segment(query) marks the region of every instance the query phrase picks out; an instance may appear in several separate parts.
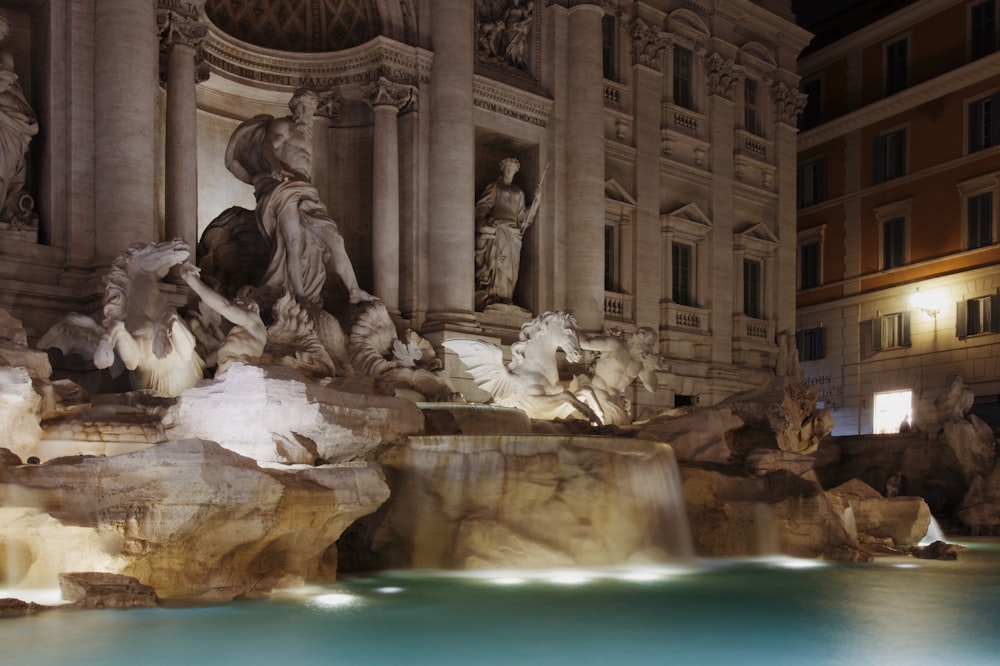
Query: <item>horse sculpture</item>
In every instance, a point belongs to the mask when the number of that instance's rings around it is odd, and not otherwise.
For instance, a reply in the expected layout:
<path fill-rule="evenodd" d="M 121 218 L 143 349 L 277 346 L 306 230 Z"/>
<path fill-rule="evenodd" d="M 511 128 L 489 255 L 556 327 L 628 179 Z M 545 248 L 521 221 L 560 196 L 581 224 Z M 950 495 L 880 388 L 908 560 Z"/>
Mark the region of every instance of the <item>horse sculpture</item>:
<path fill-rule="evenodd" d="M 203 378 L 204 362 L 195 349 L 196 340 L 187 325 L 161 293 L 159 283 L 173 266 L 184 262 L 190 255 L 189 247 L 182 239 L 156 243 L 135 243 L 116 259 L 106 279 L 102 326 L 85 315 L 72 313 L 43 336 L 39 343 L 39 348 L 58 347 L 65 353 L 72 351 L 92 355 L 97 368 L 108 368 L 114 363 L 116 353 L 126 368 L 133 371 L 138 388 L 149 389 L 166 396 L 176 396 Z"/>
<path fill-rule="evenodd" d="M 457 354 L 472 375 L 476 384 L 492 395 L 494 404 L 522 409 L 531 418 L 541 419 L 564 418 L 577 411 L 593 424 L 600 424 L 600 419 L 594 411 L 565 388 L 559 381 L 556 353 L 561 348 L 570 362 L 577 362 L 581 357 L 578 323 L 571 314 L 560 311 L 548 311 L 523 325 L 517 342 L 511 345 L 511 361 L 504 365 L 502 348 L 476 339 L 454 339 L 443 341 L 444 346 Z"/>

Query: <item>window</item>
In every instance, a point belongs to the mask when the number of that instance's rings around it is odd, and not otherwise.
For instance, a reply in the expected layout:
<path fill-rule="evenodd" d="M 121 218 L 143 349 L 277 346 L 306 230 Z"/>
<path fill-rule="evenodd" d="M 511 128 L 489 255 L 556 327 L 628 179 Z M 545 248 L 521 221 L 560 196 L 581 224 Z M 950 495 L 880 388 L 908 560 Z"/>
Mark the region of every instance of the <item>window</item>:
<path fill-rule="evenodd" d="M 825 340 L 823 327 L 818 327 L 797 331 L 796 334 L 796 343 L 798 354 L 798 358 L 800 362 L 824 359 L 825 355 Z"/>
<path fill-rule="evenodd" d="M 692 90 L 692 51 L 680 46 L 675 46 L 673 52 L 673 95 L 674 103 L 682 107 L 693 110 L 694 108 Z"/>
<path fill-rule="evenodd" d="M 875 140 L 874 149 L 874 172 L 873 177 L 876 184 L 884 182 L 905 175 L 906 167 L 906 129 L 898 129 L 881 135 Z"/>
<path fill-rule="evenodd" d="M 821 79 L 817 78 L 802 83 L 802 92 L 807 95 L 807 101 L 800 120 L 802 129 L 809 129 L 820 124 L 822 117 L 822 95 Z"/>
<path fill-rule="evenodd" d="M 743 264 L 743 276 L 744 314 L 749 317 L 758 319 L 762 318 L 762 301 L 761 297 L 762 289 L 762 265 L 760 261 L 752 259 L 744 259 Z"/>
<path fill-rule="evenodd" d="M 905 265 L 906 261 L 906 219 L 902 217 L 896 217 L 885 220 L 882 224 L 882 269 L 885 270 Z"/>
<path fill-rule="evenodd" d="M 744 83 L 744 129 L 758 136 L 762 136 L 760 120 L 759 93 L 759 83 L 754 79 L 747 77 Z"/>
<path fill-rule="evenodd" d="M 970 50 L 970 59 L 974 60 L 992 53 L 997 49 L 996 12 L 995 0 L 988 0 L 971 6 L 970 11 L 970 32 L 969 36 Z"/>
<path fill-rule="evenodd" d="M 967 225 L 968 249 L 973 249 L 988 246 L 993 243 L 993 192 L 987 192 L 967 198 Z"/>
<path fill-rule="evenodd" d="M 813 288 L 819 286 L 821 282 L 821 244 L 819 240 L 813 240 L 799 245 L 799 289 L 803 290 Z"/>
<path fill-rule="evenodd" d="M 996 114 L 1000 109 L 1000 94 L 995 94 L 968 103 L 968 152 L 972 153 L 996 145 L 1000 139 L 993 121 L 996 119 Z"/>
<path fill-rule="evenodd" d="M 957 302 L 956 307 L 956 335 L 960 338 L 992 332 L 1000 332 L 1000 295 L 990 295 Z"/>
<path fill-rule="evenodd" d="M 910 423 L 912 412 L 912 392 L 907 390 L 876 393 L 874 397 L 874 409 L 873 430 L 875 434 L 890 434 L 900 432 L 900 428 L 904 421 Z"/>
<path fill-rule="evenodd" d="M 820 203 L 826 199 L 826 178 L 825 161 L 822 157 L 805 163 L 798 167 L 797 192 L 797 200 L 798 208 L 805 208 Z"/>
<path fill-rule="evenodd" d="M 892 314 L 877 316 L 871 320 L 872 350 L 877 351 L 910 346 L 910 312 L 901 312 Z"/>
<path fill-rule="evenodd" d="M 903 38 L 887 44 L 885 50 L 885 92 L 887 96 L 905 89 L 908 85 L 908 38 Z"/>
<path fill-rule="evenodd" d="M 616 52 L 617 48 L 616 31 L 617 26 L 614 15 L 606 14 L 602 20 L 602 46 L 603 78 L 611 80 L 616 80 L 617 74 L 617 63 Z"/>
<path fill-rule="evenodd" d="M 693 250 L 689 244 L 674 242 L 672 246 L 672 301 L 680 305 L 689 306 L 694 305 L 693 292 L 693 266 L 692 262 Z"/>
<path fill-rule="evenodd" d="M 604 241 L 604 291 L 617 292 L 616 244 L 615 239 L 616 234 L 614 225 L 605 225 Z"/>

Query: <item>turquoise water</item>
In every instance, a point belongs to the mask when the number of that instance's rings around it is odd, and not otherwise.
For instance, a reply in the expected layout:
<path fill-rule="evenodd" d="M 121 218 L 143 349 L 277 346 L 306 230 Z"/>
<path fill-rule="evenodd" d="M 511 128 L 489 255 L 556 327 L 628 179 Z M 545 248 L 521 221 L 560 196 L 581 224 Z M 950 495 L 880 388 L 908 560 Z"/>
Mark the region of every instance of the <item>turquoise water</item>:
<path fill-rule="evenodd" d="M 32 616 L 0 620 L 0 664 L 342 664 L 351 666 L 385 664 L 481 665 L 782 664 L 1000 664 L 1000 542 L 976 541 L 955 563 L 893 558 L 862 565 L 828 564 L 797 560 L 710 561 L 687 567 L 547 572 L 501 572 L 472 575 L 437 572 L 393 572 L 275 596 L 270 599 L 199 608 L 116 611 L 50 611 Z"/>

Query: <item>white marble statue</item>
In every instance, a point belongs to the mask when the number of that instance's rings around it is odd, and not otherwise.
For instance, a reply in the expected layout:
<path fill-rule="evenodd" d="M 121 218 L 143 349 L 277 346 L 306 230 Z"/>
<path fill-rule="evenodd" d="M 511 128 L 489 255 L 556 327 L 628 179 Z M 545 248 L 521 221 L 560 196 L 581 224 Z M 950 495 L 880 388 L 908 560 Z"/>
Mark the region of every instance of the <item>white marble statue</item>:
<path fill-rule="evenodd" d="M 513 296 L 518 277 L 523 234 L 533 223 L 540 203 L 542 179 L 536 188 L 530 207 L 526 207 L 524 191 L 512 182 L 521 164 L 516 158 L 510 157 L 500 161 L 500 177 L 486 186 L 476 205 L 476 239 L 475 250 L 476 308 L 480 310 L 493 303 L 513 304 Z"/>
<path fill-rule="evenodd" d="M 36 115 L 29 104 L 19 82 L 19 78 L 14 69 L 12 56 L 5 51 L 0 53 L 0 222 L 12 228 L 32 226 L 34 199 L 24 190 L 26 179 L 26 159 L 31 139 L 38 133 L 39 127 Z M 0 13 L 0 43 L 5 39 L 10 29 L 8 18 Z"/>
<path fill-rule="evenodd" d="M 524 324 L 521 329 L 518 342 L 511 345 L 511 362 L 504 364 L 502 348 L 479 340 L 458 338 L 443 341 L 443 346 L 457 354 L 472 375 L 475 383 L 492 395 L 494 404 L 522 409 L 532 418 L 541 419 L 564 418 L 578 411 L 594 424 L 600 424 L 600 418 L 591 408 L 566 389 L 560 382 L 556 359 L 557 350 L 562 349 L 571 363 L 579 361 L 581 354 L 578 325 L 571 314 L 560 311 L 549 311 Z"/>
<path fill-rule="evenodd" d="M 254 186 L 257 203 L 256 216 L 260 232 L 271 245 L 272 252 L 262 285 L 286 289 L 307 307 L 322 306 L 322 292 L 327 276 L 328 264 L 344 283 L 352 303 L 369 300 L 373 297 L 359 287 L 353 266 L 345 250 L 343 238 L 311 182 L 312 154 L 312 120 L 319 103 L 319 95 L 312 90 L 299 89 L 288 103 L 293 115 L 281 118 L 262 114 L 242 123 L 231 136 L 226 153 L 226 167 L 239 179 Z"/>
<path fill-rule="evenodd" d="M 196 350 L 196 338 L 175 308 L 162 295 L 159 284 L 171 268 L 186 261 L 190 254 L 187 244 L 181 239 L 156 243 L 135 243 L 115 260 L 106 278 L 103 306 L 103 322 L 99 325 L 87 316 L 73 313 L 50 329 L 39 341 L 39 348 L 58 347 L 66 353 L 76 351 L 82 354 L 92 353 L 95 367 L 108 369 L 119 359 L 134 375 L 138 388 L 148 389 L 166 396 L 176 396 L 203 378 L 205 363 Z"/>
<path fill-rule="evenodd" d="M 179 268 L 179 275 L 203 303 L 226 319 L 232 326 L 210 358 L 206 358 L 207 365 L 217 365 L 216 375 L 224 373 L 233 362 L 253 364 L 259 361 L 263 353 L 267 339 L 267 329 L 261 317 L 258 304 L 250 298 L 239 296 L 230 301 L 201 281 L 199 268 L 189 263 L 182 263 Z"/>
<path fill-rule="evenodd" d="M 581 348 L 600 353 L 588 377 L 578 378 L 579 388 L 574 392 L 581 400 L 592 407 L 604 425 L 626 425 L 631 423 L 630 406 L 625 396 L 625 391 L 637 377 L 648 391 L 655 392 L 657 385 L 656 371 L 660 368 L 660 358 L 656 352 L 658 340 L 656 331 L 649 327 L 640 327 L 628 337 L 612 334 L 597 336 L 581 336 Z"/>

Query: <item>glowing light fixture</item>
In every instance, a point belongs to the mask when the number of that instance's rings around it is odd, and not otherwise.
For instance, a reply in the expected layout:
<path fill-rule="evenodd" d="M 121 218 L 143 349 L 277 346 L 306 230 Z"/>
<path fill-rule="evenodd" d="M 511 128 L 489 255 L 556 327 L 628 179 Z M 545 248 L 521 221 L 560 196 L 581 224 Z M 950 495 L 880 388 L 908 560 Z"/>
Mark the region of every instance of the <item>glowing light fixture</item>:
<path fill-rule="evenodd" d="M 326 607 L 345 607 L 354 605 L 360 603 L 360 599 L 353 595 L 342 593 L 328 593 L 316 596 L 312 599 L 312 603 L 319 606 Z"/>
<path fill-rule="evenodd" d="M 921 311 L 935 319 L 941 311 L 940 301 L 935 293 L 931 291 L 927 291 L 921 292 L 919 286 L 911 297 L 910 301 L 911 307 Z"/>

